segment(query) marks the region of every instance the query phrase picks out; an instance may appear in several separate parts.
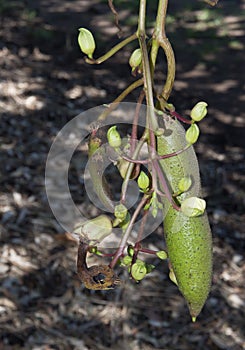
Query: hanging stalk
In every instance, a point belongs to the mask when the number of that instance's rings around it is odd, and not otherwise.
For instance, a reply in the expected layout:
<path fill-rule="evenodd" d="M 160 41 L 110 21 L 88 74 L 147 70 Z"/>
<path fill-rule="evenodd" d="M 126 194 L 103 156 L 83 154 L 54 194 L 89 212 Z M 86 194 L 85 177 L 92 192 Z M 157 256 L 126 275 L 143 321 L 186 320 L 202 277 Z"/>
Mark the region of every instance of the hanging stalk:
<path fill-rule="evenodd" d="M 105 119 L 129 93 L 143 84 L 147 107 L 145 132 L 137 144 L 135 140 L 137 133 L 137 124 L 133 125 L 130 157 L 124 157 L 129 163 L 123 182 L 121 190 L 121 205 L 125 202 L 128 186 L 135 164 L 144 164 L 148 163 L 151 175 L 151 187 L 145 191 L 143 197 L 134 212 L 123 234 L 118 248 L 114 255 L 110 264 L 110 268 L 114 267 L 123 255 L 135 221 L 144 208 L 144 221 L 150 213 L 149 209 L 153 202 L 153 198 L 161 197 L 158 208 L 163 208 L 164 234 L 172 269 L 179 288 L 186 300 L 193 320 L 194 321 L 204 305 L 210 288 L 212 271 L 212 246 L 211 233 L 207 217 L 203 210 L 200 216 L 187 216 L 182 209 L 185 199 L 191 199 L 196 187 L 200 188 L 200 182 L 196 157 L 192 145 L 198 137 L 199 130 L 195 123 L 195 119 L 187 122 L 192 126 L 185 132 L 178 120 L 171 119 L 164 112 L 169 109 L 168 99 L 172 91 L 175 78 L 175 57 L 171 44 L 167 38 L 165 29 L 168 0 L 159 0 L 155 25 L 151 41 L 146 42 L 146 30 L 145 25 L 147 0 L 140 0 L 137 32 L 124 40 L 99 59 L 87 59 L 87 63 L 96 64 L 103 62 L 127 44 L 136 39 L 138 40 L 142 56 L 142 73 L 143 77 L 127 87 L 99 117 L 99 121 Z M 163 49 L 167 61 L 166 78 L 159 96 L 154 96 L 154 76 L 159 48 Z M 179 184 L 189 173 L 194 174 L 189 187 L 183 191 L 178 188 Z M 146 142 L 148 146 L 148 159 L 142 161 L 138 159 L 142 147 Z M 137 264 L 137 256 L 139 251 L 146 251 L 143 247 L 141 250 L 137 241 L 132 258 L 132 265 Z M 160 107 L 163 111 L 162 116 L 157 116 L 155 108 L 154 97 L 160 102 Z M 96 183 L 98 171 L 91 172 L 92 181 Z M 162 118 L 165 127 L 159 135 L 160 118 Z M 212 5 L 216 4 L 219 0 L 203 0 Z M 138 237 L 142 237 L 144 225 L 142 223 Z M 177 116 L 181 120 L 186 120 L 172 111 L 171 116 Z M 139 101 L 143 101 L 143 93 Z M 202 120 L 197 115 L 197 121 Z M 105 190 L 102 196 L 107 196 Z M 169 129 L 171 133 L 164 133 Z M 99 197 L 102 191 L 98 191 Z M 104 197 L 104 203 L 108 203 Z"/>

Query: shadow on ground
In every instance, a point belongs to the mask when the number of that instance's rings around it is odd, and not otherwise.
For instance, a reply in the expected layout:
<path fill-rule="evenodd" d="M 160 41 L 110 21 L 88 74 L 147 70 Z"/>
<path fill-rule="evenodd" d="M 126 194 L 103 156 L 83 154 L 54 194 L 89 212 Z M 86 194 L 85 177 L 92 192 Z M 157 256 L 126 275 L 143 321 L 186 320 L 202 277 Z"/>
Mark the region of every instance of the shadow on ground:
<path fill-rule="evenodd" d="M 95 106 L 111 102 L 133 79 L 127 62 L 132 46 L 100 66 L 87 66 L 77 46 L 77 28 L 89 27 L 95 33 L 98 44 L 96 54 L 100 55 L 118 41 L 112 16 L 105 1 L 15 1 L 9 2 L 2 0 L 0 4 L 0 58 L 1 70 L 0 93 L 1 125 L 0 129 L 1 145 L 1 194 L 0 331 L 0 349 L 153 349 L 220 349 L 239 350 L 245 347 L 244 299 L 244 208 L 245 204 L 244 133 L 244 1 L 221 0 L 216 10 L 196 1 L 170 1 L 168 24 L 168 35 L 175 49 L 177 64 L 177 76 L 171 100 L 179 112 L 184 114 L 200 99 L 209 103 L 209 116 L 201 125 L 202 134 L 197 150 L 214 240 L 214 276 L 212 292 L 196 324 L 191 324 L 184 301 L 168 278 L 167 266 L 153 259 L 157 270 L 137 286 L 122 273 L 125 284 L 117 290 L 106 292 L 92 292 L 84 289 L 77 278 L 75 269 L 77 245 L 60 228 L 49 209 L 44 188 L 44 172 L 47 153 L 56 134 L 64 124 L 82 111 Z M 137 19 L 135 6 L 128 10 L 126 2 L 119 1 L 118 6 L 125 35 L 134 31 Z M 96 211 L 83 194 L 75 171 L 73 188 L 81 202 L 95 215 Z M 163 249 L 162 230 L 161 228 L 153 235 L 145 243 L 156 249 Z M 159 64 L 156 83 L 160 87 L 164 79 L 164 66 Z M 134 102 L 139 94 L 136 90 L 127 100 Z M 156 2 L 148 9 L 153 15 Z"/>

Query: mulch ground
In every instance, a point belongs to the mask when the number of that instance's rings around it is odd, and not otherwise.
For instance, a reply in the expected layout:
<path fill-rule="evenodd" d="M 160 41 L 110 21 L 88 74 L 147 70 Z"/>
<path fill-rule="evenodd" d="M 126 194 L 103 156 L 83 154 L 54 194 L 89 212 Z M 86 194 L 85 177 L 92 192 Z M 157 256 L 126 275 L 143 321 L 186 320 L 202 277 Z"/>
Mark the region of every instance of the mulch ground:
<path fill-rule="evenodd" d="M 0 152 L 1 166 L 0 185 L 1 242 L 0 251 L 0 349 L 32 349 L 39 350 L 62 349 L 117 349 L 148 350 L 152 349 L 211 350 L 225 349 L 236 350 L 245 349 L 245 265 L 244 261 L 245 235 L 244 225 L 245 213 L 245 177 L 244 66 L 244 1 L 221 0 L 215 16 L 198 4 L 189 1 L 182 5 L 176 1 L 170 1 L 169 36 L 175 48 L 177 60 L 177 79 L 171 99 L 180 113 L 184 113 L 200 99 L 209 103 L 209 117 L 201 123 L 202 134 L 197 149 L 204 191 L 214 239 L 214 272 L 212 290 L 205 306 L 196 323 L 192 324 L 184 301 L 177 289 L 169 280 L 166 264 L 153 259 L 157 269 L 139 284 L 135 284 L 119 269 L 124 284 L 115 290 L 96 292 L 85 290 L 76 276 L 76 263 L 77 243 L 65 234 L 52 215 L 45 195 L 44 176 L 46 158 L 54 137 L 63 125 L 79 113 L 89 108 L 111 102 L 132 79 L 127 62 L 130 52 L 120 53 L 101 66 L 87 66 L 77 46 L 77 28 L 88 27 L 98 34 L 98 56 L 118 41 L 116 28 L 106 2 L 88 1 L 39 0 L 34 2 L 28 1 L 0 1 L 0 93 L 1 97 Z M 145 241 L 153 249 L 162 249 L 162 228 Z M 129 12 L 123 7 L 120 13 L 125 32 L 132 32 Z M 73 192 L 81 193 L 81 185 L 74 176 Z M 159 85 L 164 77 L 160 69 L 157 76 Z M 135 102 L 136 92 L 127 99 Z M 189 3 L 193 10 L 190 14 Z"/>

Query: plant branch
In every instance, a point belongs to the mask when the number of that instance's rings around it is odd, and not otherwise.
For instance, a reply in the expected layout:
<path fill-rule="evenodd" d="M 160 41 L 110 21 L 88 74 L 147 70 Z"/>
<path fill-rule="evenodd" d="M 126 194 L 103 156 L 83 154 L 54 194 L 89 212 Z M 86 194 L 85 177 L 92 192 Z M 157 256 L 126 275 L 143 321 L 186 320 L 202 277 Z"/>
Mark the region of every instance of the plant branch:
<path fill-rule="evenodd" d="M 137 207 L 133 214 L 129 224 L 121 240 L 119 247 L 112 260 L 109 266 L 112 268 L 114 268 L 118 260 L 122 255 L 126 246 L 127 242 L 133 228 L 134 222 L 135 224 L 136 219 L 139 214 L 141 210 L 147 202 L 148 198 L 147 196 L 144 196 Z"/>
<path fill-rule="evenodd" d="M 148 127 L 154 131 L 158 129 L 158 124 L 154 112 L 154 103 L 153 94 L 152 79 L 150 66 L 148 54 L 147 47 L 145 39 L 146 35 L 145 30 L 145 16 L 146 4 L 146 0 L 141 0 L 140 3 L 139 19 L 138 26 L 137 35 L 138 33 L 138 38 L 142 54 L 143 75 L 144 81 L 144 86 L 146 98 L 147 106 L 148 106 L 147 111 L 147 117 Z"/>
<path fill-rule="evenodd" d="M 109 114 L 117 107 L 119 103 L 125 99 L 125 97 L 135 89 L 139 87 L 143 84 L 143 78 L 141 78 L 139 79 L 130 85 L 108 106 L 105 110 L 98 118 L 98 120 L 102 120 L 106 119 Z"/>
<path fill-rule="evenodd" d="M 85 58 L 86 63 L 93 64 L 100 64 L 103 62 L 104 62 L 111 57 L 117 52 L 129 43 L 136 39 L 137 39 L 137 34 L 135 33 L 133 34 L 122 41 L 109 50 L 107 53 L 100 57 L 101 58 L 95 59 Z"/>
<path fill-rule="evenodd" d="M 121 202 L 123 203 L 125 202 L 127 189 L 130 178 L 131 175 L 135 165 L 131 162 L 128 167 L 124 180 L 122 185 L 121 194 Z M 144 133 L 141 139 L 138 143 L 133 154 L 132 159 L 137 159 L 138 156 L 141 149 L 143 145 L 146 140 L 146 133 Z"/>
<path fill-rule="evenodd" d="M 154 72 L 156 61 L 157 56 L 159 47 L 160 47 L 164 50 L 167 61 L 167 76 L 165 84 L 160 95 L 167 101 L 170 95 L 172 90 L 175 77 L 175 59 L 173 50 L 171 45 L 166 35 L 165 29 L 166 15 L 168 3 L 168 0 L 159 0 L 156 23 L 154 30 L 152 43 L 151 56 L 151 68 L 152 72 Z"/>

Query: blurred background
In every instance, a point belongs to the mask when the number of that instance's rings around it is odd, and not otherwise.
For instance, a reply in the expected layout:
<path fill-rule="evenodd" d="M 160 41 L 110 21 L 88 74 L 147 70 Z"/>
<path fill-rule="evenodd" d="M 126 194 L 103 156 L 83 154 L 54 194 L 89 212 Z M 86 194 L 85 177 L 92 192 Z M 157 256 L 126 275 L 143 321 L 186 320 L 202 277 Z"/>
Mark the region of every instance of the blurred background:
<path fill-rule="evenodd" d="M 104 292 L 84 290 L 76 275 L 77 243 L 61 229 L 50 211 L 45 194 L 44 175 L 46 157 L 55 135 L 69 120 L 86 109 L 110 102 L 135 78 L 131 76 L 128 60 L 134 47 L 130 45 L 100 66 L 90 66 L 86 64 L 77 44 L 78 27 L 86 27 L 94 33 L 97 45 L 96 58 L 119 41 L 113 16 L 105 0 L 35 0 L 0 0 L 0 107 L 1 113 L 0 136 L 1 184 L 0 195 L 1 234 L 0 239 L 0 349 L 32 349 L 39 350 L 62 349 L 118 349 L 147 350 L 153 349 L 170 350 L 185 349 L 236 350 L 245 349 L 245 265 L 244 261 L 245 235 L 244 225 L 245 213 L 245 152 L 244 90 L 245 2 L 241 0 L 221 0 L 216 9 L 196 0 L 170 0 L 167 21 L 167 34 L 174 48 L 177 65 L 176 80 L 170 100 L 181 115 L 187 113 L 196 102 L 203 100 L 209 103 L 209 116 L 200 124 L 201 136 L 196 148 L 214 241 L 214 273 L 212 289 L 208 300 L 196 323 L 192 324 L 183 298 L 168 277 L 168 269 L 165 262 L 150 260 L 157 268 L 138 285 L 118 270 L 125 282 L 119 289 Z M 138 1 L 119 0 L 114 2 L 118 11 L 124 37 L 134 32 L 137 24 Z M 80 167 L 71 168 L 71 189 L 92 216 L 97 210 L 86 200 L 79 171 L 85 166 L 81 162 Z M 164 247 L 161 227 L 147 239 L 148 246 L 158 250 Z M 148 28 L 151 33 L 158 1 L 150 0 L 148 7 Z M 162 54 L 157 71 L 157 86 L 161 87 L 164 81 L 166 65 Z M 135 102 L 140 91 L 136 91 L 126 99 Z"/>

